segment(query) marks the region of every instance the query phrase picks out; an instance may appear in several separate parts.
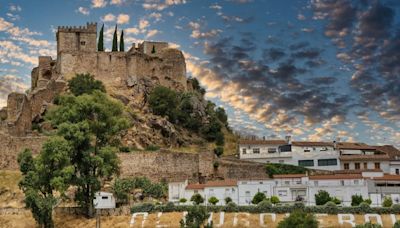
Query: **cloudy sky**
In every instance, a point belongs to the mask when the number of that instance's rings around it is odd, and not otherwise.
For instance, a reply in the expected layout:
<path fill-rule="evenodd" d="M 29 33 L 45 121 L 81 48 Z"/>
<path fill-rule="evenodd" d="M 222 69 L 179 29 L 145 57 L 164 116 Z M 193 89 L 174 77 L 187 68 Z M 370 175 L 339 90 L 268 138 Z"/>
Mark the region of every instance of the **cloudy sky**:
<path fill-rule="evenodd" d="M 0 5 L 0 106 L 4 106 L 9 91 L 25 91 L 30 86 L 30 71 L 37 63 L 37 55 L 55 55 L 55 29 L 60 25 L 84 25 L 89 21 L 105 25 L 107 48 L 111 47 L 110 41 L 115 24 L 125 32 L 125 46 L 145 40 L 169 41 L 171 45 L 182 50 L 186 56 L 188 75 L 198 78 L 207 91 L 207 97 L 228 110 L 230 124 L 234 129 L 243 133 L 274 138 L 290 135 L 297 140 L 339 140 L 360 141 L 372 144 L 392 144 L 400 146 L 400 0 L 223 0 L 219 1 L 191 0 L 44 0 L 37 1 L 19 0 L 1 0 Z"/>

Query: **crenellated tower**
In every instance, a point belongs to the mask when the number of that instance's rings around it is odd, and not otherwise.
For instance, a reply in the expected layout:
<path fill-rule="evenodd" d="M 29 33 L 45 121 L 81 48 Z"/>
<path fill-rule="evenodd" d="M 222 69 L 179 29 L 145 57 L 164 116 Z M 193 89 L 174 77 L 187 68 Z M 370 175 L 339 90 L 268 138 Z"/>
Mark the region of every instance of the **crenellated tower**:
<path fill-rule="evenodd" d="M 57 41 L 57 55 L 64 51 L 73 51 L 94 52 L 98 49 L 96 44 L 97 40 L 97 23 L 87 23 L 86 26 L 58 26 L 56 37 Z"/>

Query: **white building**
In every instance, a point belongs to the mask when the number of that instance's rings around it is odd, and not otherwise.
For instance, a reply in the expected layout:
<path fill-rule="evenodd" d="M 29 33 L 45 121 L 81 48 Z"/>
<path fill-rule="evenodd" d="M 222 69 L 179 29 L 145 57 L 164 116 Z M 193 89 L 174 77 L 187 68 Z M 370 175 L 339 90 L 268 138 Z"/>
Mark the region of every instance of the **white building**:
<path fill-rule="evenodd" d="M 261 192 L 265 194 L 265 195 L 270 198 L 273 194 L 274 195 L 273 191 L 274 189 L 275 183 L 273 179 L 267 179 L 263 180 L 239 180 L 238 183 L 238 204 L 241 205 L 250 205 L 252 200 L 254 196 L 257 192 Z"/>
<path fill-rule="evenodd" d="M 367 183 L 364 178 L 361 174 L 336 174 L 332 175 L 322 175 L 310 176 L 309 179 L 308 191 L 310 196 L 309 205 L 316 205 L 315 194 L 322 190 L 328 192 L 330 195 L 335 197 L 342 201 L 342 205 L 347 206 L 351 206 L 351 199 L 352 195 L 361 195 L 365 199 L 369 198 L 368 192 L 368 188 Z"/>
<path fill-rule="evenodd" d="M 116 207 L 116 203 L 115 198 L 112 193 L 106 192 L 96 192 L 95 195 L 95 199 L 94 197 L 93 202 L 95 209 L 111 209 Z"/>
<path fill-rule="evenodd" d="M 295 141 L 291 143 L 292 155 L 292 160 L 291 164 L 299 166 L 302 166 L 313 169 L 328 170 L 339 170 L 340 166 L 338 158 L 339 158 L 339 153 L 334 147 L 334 143 L 328 142 L 315 142 L 299 141 Z"/>
<path fill-rule="evenodd" d="M 307 194 L 308 178 L 305 174 L 287 174 L 283 175 L 274 175 L 275 185 L 273 191 L 273 195 L 278 196 L 281 202 L 287 202 L 302 201 L 307 202 L 309 195 Z"/>
<path fill-rule="evenodd" d="M 240 159 L 264 163 L 290 163 L 292 159 L 291 160 L 292 154 L 290 148 L 289 142 L 284 140 L 241 140 L 239 144 L 239 153 Z"/>

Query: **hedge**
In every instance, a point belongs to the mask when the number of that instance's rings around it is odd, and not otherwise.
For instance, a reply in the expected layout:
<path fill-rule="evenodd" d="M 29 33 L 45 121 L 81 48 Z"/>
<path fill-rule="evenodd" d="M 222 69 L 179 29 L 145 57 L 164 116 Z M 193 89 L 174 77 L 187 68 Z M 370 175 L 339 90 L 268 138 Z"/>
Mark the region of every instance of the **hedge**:
<path fill-rule="evenodd" d="M 306 206 L 302 203 L 296 203 L 293 205 L 279 205 L 275 206 L 262 202 L 257 205 L 239 206 L 232 202 L 231 202 L 224 206 L 201 206 L 206 207 L 209 212 L 237 212 L 260 213 L 275 213 L 280 214 L 287 213 L 291 213 L 293 210 L 300 209 L 308 213 L 316 213 L 339 214 L 364 214 L 368 213 L 385 214 L 400 214 L 400 204 L 396 204 L 391 207 L 371 207 L 366 204 L 362 204 L 359 206 L 341 207 L 329 202 L 325 205 L 321 206 Z M 156 205 L 148 203 L 139 204 L 135 205 L 131 208 L 131 213 L 142 212 L 179 212 L 188 211 L 194 205 L 175 205 L 170 202 L 163 205 Z"/>

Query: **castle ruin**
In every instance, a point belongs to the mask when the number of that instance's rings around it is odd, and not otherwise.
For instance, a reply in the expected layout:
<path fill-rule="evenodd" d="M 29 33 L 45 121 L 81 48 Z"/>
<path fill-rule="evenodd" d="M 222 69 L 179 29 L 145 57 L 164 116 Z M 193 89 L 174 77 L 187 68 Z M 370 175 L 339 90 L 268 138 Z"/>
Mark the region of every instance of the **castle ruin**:
<path fill-rule="evenodd" d="M 146 96 L 154 86 L 159 85 L 180 91 L 186 91 L 192 89 L 186 77 L 186 68 L 185 59 L 181 51 L 170 47 L 164 42 L 145 41 L 137 46 L 134 42 L 128 52 L 104 52 L 97 51 L 97 23 L 87 23 L 86 26 L 59 26 L 56 33 L 57 47 L 57 57 L 54 61 L 51 56 L 38 56 L 38 66 L 31 71 L 31 88 L 28 94 L 11 93 L 8 97 L 7 107 L 1 111 L 5 117 L 0 126 L 13 136 L 25 136 L 31 132 L 32 122 L 42 119 L 47 109 L 52 103 L 56 96 L 67 89 L 66 82 L 77 74 L 91 74 L 98 80 L 102 81 L 110 95 L 123 101 L 125 105 L 130 104 L 137 107 L 143 106 L 146 102 Z"/>

